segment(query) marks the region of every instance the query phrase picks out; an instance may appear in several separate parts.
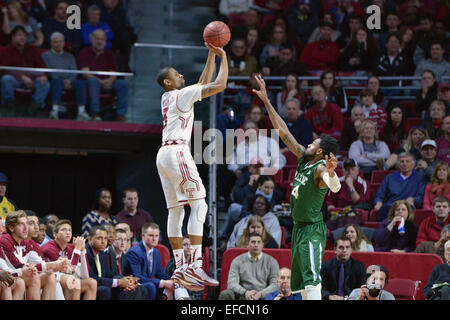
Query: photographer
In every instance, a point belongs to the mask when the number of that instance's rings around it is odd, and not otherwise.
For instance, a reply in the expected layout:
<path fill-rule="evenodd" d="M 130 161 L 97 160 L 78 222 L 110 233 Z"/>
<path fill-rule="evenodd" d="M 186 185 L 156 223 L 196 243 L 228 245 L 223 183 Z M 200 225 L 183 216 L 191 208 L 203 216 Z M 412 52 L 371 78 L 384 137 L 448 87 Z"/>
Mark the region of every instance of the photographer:
<path fill-rule="evenodd" d="M 385 286 L 388 282 L 389 274 L 385 266 L 379 265 L 372 265 L 367 268 L 367 276 L 368 276 L 366 284 L 361 286 L 361 288 L 355 289 L 352 291 L 348 299 L 349 300 L 395 300 L 395 297 L 390 293 L 384 290 L 383 290 Z"/>

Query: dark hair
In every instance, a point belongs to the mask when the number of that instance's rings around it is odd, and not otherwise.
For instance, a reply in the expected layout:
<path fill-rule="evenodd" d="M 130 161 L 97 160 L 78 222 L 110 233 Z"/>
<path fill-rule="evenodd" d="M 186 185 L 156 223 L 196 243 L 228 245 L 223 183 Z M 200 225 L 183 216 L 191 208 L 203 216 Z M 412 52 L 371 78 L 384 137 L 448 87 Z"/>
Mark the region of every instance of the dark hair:
<path fill-rule="evenodd" d="M 256 200 L 256 199 L 260 197 L 260 198 L 264 199 L 265 202 L 266 212 L 268 212 L 270 208 L 269 209 L 269 204 L 267 199 L 263 196 L 260 194 L 256 195 L 254 195 L 249 202 L 248 209 L 248 211 L 252 213 L 253 215 L 253 206 Z"/>
<path fill-rule="evenodd" d="M 53 230 L 54 233 L 57 233 L 61 225 L 66 224 L 70 225 L 72 228 L 72 224 L 70 220 L 66 219 L 61 219 L 63 220 L 60 220 L 56 223 L 55 224 Z"/>
<path fill-rule="evenodd" d="M 55 214 L 48 214 L 44 216 L 44 220 L 46 224 L 47 224 L 50 217 L 53 216 L 57 217 L 59 219 Z"/>
<path fill-rule="evenodd" d="M 340 236 L 339 237 L 335 239 L 334 246 L 337 247 L 337 244 L 339 240 L 342 241 L 349 241 L 351 246 L 351 240 L 344 235 L 342 235 Z"/>
<path fill-rule="evenodd" d="M 27 34 L 27 33 L 24 27 L 20 25 L 16 25 L 12 30 L 10 34 L 12 35 L 10 36 L 14 36 L 20 31 L 26 34 Z"/>
<path fill-rule="evenodd" d="M 262 235 L 258 233 L 254 232 L 250 233 L 249 232 L 247 239 L 247 243 L 249 242 L 251 237 L 260 237 L 262 241 Z"/>
<path fill-rule="evenodd" d="M 39 224 L 43 224 L 46 225 L 45 220 L 42 218 L 38 217 L 38 222 Z"/>
<path fill-rule="evenodd" d="M 143 233 L 145 233 L 146 230 L 150 228 L 160 230 L 160 229 L 159 225 L 153 222 L 150 222 L 146 223 L 142 226 L 141 231 Z"/>
<path fill-rule="evenodd" d="M 265 183 L 263 182 L 270 181 L 271 181 L 275 183 L 275 181 L 273 177 L 269 175 L 260 175 L 260 176 L 257 181 L 257 185 L 261 185 Z"/>
<path fill-rule="evenodd" d="M 98 230 L 107 232 L 107 231 L 104 225 L 98 225 L 91 227 L 91 229 L 89 231 L 89 237 L 91 237 L 95 236 L 95 235 Z"/>
<path fill-rule="evenodd" d="M 362 17 L 355 13 L 353 13 L 349 15 L 348 18 L 348 22 L 350 22 L 350 20 L 357 20 L 361 22 L 361 24 L 363 24 L 363 20 Z"/>
<path fill-rule="evenodd" d="M 99 208 L 99 201 L 101 194 L 103 191 L 107 191 L 111 193 L 112 192 L 108 189 L 104 187 L 100 187 L 102 188 L 97 189 L 94 195 L 94 200 L 92 208 L 92 210 L 98 210 Z"/>
<path fill-rule="evenodd" d="M 320 144 L 319 146 L 322 150 L 322 154 L 324 159 L 326 155 L 330 156 L 330 153 L 334 153 L 332 154 L 337 155 L 339 151 L 339 144 L 337 140 L 333 137 L 329 135 L 324 134 L 320 136 Z"/>
<path fill-rule="evenodd" d="M 432 24 L 434 20 L 433 18 L 430 14 L 426 13 L 422 13 L 422 15 L 421 13 L 418 19 L 419 22 L 425 20 L 427 20 L 431 22 Z"/>
<path fill-rule="evenodd" d="M 157 81 L 159 85 L 165 89 L 164 83 L 163 81 L 168 78 L 170 67 L 165 67 L 158 72 L 157 77 Z"/>
<path fill-rule="evenodd" d="M 130 188 L 126 188 L 123 192 L 123 197 L 125 198 L 127 193 L 130 192 L 134 192 L 138 193 L 137 192 L 136 188 L 132 187 L 128 187 Z"/>
<path fill-rule="evenodd" d="M 375 268 L 378 267 L 378 270 L 385 273 L 386 277 L 385 281 L 385 285 L 389 284 L 388 283 L 389 277 L 389 273 L 386 267 L 382 265 L 372 265 L 372 266 L 376 267 L 371 269 L 372 272 L 366 274 L 368 280 L 372 274 Z M 368 269 L 367 271 L 369 271 L 370 265 Z"/>
<path fill-rule="evenodd" d="M 396 39 L 400 42 L 398 43 L 401 43 L 401 40 L 397 34 L 393 33 L 394 34 L 390 34 L 386 39 L 386 43 L 393 37 L 398 38 Z"/>
<path fill-rule="evenodd" d="M 37 216 L 35 212 L 32 210 L 24 210 L 27 216 Z"/>
<path fill-rule="evenodd" d="M 398 108 L 402 111 L 402 119 L 400 124 L 398 128 L 398 139 L 402 140 L 403 139 L 405 138 L 406 130 L 405 131 L 406 112 L 402 106 L 394 104 L 393 104 L 388 107 L 387 112 L 387 121 L 385 127 L 383 131 L 383 137 L 379 137 L 379 139 L 385 141 L 388 145 L 395 142 L 394 140 L 394 136 L 393 135 L 394 129 L 392 121 L 391 116 L 390 116 L 393 109 Z"/>

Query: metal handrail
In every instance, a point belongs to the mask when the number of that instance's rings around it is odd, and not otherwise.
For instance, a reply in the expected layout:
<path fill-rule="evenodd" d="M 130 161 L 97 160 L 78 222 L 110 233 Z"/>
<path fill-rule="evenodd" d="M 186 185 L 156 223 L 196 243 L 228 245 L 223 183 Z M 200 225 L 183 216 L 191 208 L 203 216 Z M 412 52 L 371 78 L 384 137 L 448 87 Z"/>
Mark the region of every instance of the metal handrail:
<path fill-rule="evenodd" d="M 421 76 L 380 76 L 377 77 L 380 81 L 385 80 L 421 80 Z M 336 79 L 349 80 L 367 80 L 370 76 L 336 76 Z M 277 81 L 284 80 L 287 78 L 284 76 L 265 76 L 264 79 L 266 81 Z M 245 81 L 249 80 L 249 76 L 229 76 L 227 80 Z M 298 76 L 298 80 L 319 80 L 321 76 Z M 450 80 L 450 76 L 443 76 L 441 80 Z"/>
<path fill-rule="evenodd" d="M 165 44 L 151 43 L 136 43 L 135 42 L 134 47 L 142 47 L 157 48 L 176 49 L 194 49 L 207 50 L 209 49 L 204 46 L 184 45 Z"/>
<path fill-rule="evenodd" d="M 33 72 L 56 73 L 63 73 L 84 74 L 101 75 L 118 76 L 133 77 L 134 73 L 123 72 L 101 71 L 86 71 L 82 70 L 64 69 L 41 68 L 20 67 L 4 66 L 0 66 L 0 70 L 23 71 Z"/>

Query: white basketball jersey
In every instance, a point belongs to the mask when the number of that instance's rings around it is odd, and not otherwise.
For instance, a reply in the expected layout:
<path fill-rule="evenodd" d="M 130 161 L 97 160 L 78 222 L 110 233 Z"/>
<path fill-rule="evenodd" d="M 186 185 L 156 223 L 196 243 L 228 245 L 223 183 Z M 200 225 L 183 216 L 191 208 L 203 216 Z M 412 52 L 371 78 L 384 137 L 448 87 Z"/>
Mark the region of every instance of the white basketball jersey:
<path fill-rule="evenodd" d="M 161 107 L 163 118 L 163 124 L 162 141 L 165 142 L 170 141 L 185 142 L 189 143 L 191 136 L 194 118 L 194 112 L 193 107 L 194 103 L 201 100 L 202 85 L 192 85 L 179 90 L 173 90 L 163 93 L 161 100 Z"/>

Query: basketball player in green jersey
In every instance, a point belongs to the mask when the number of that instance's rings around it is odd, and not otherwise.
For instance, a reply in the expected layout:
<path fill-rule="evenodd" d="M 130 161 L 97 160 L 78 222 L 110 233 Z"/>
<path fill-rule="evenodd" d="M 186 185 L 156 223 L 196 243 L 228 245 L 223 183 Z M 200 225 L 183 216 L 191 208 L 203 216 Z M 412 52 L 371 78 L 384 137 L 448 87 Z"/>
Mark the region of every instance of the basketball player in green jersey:
<path fill-rule="evenodd" d="M 290 206 L 294 224 L 292 236 L 291 281 L 291 286 L 293 293 L 305 289 L 308 300 L 321 300 L 321 281 L 320 272 L 324 250 L 326 245 L 327 228 L 324 222 L 321 210 L 325 196 L 329 188 L 332 192 L 338 192 L 341 186 L 338 178 L 334 171 L 337 166 L 337 160 L 333 154 L 338 152 L 338 141 L 331 136 L 323 135 L 314 141 L 306 148 L 297 142 L 290 132 L 284 121 L 275 110 L 267 96 L 264 79 L 257 74 L 255 78 L 259 86 L 259 90 L 253 89 L 265 105 L 274 128 L 279 130 L 279 135 L 291 152 L 295 154 L 299 160 L 292 188 Z"/>

